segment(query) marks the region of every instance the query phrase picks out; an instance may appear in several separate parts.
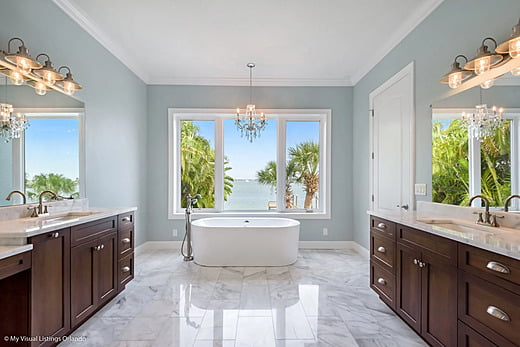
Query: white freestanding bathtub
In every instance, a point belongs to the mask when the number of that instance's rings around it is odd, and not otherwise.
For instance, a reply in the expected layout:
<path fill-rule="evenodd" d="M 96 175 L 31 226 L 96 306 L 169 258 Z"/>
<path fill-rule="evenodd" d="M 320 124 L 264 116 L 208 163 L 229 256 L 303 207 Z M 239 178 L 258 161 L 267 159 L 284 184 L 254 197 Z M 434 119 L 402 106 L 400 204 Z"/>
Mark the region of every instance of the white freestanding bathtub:
<path fill-rule="evenodd" d="M 294 263 L 297 259 L 300 222 L 292 219 L 282 218 L 205 218 L 192 221 L 191 226 L 194 260 L 197 264 L 207 266 L 282 266 Z"/>

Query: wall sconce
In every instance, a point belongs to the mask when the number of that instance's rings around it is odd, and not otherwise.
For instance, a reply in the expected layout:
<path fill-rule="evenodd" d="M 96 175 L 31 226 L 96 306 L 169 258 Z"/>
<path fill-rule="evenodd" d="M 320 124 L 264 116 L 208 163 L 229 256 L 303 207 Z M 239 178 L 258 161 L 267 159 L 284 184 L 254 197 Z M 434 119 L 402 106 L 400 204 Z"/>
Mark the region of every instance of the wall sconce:
<path fill-rule="evenodd" d="M 520 58 L 520 18 L 519 21 L 513 28 L 513 31 L 509 40 L 501 44 L 496 47 L 496 52 L 502 54 L 509 54 L 513 58 Z"/>
<path fill-rule="evenodd" d="M 496 49 L 497 45 L 496 41 L 492 37 L 488 37 L 483 40 L 481 45 L 477 51 L 475 58 L 467 63 L 464 67 L 464 69 L 469 70 L 474 70 L 476 75 L 480 75 L 490 70 L 494 66 L 501 62 L 503 60 L 503 56 L 494 52 L 490 52 L 488 46 L 484 43 L 489 40 L 495 44 Z"/>
<path fill-rule="evenodd" d="M 458 55 L 454 60 L 452 66 L 451 71 L 444 75 L 440 80 L 441 84 L 442 83 L 448 84 L 450 88 L 454 89 L 459 87 L 465 79 L 473 75 L 473 72 L 465 69 L 461 68 L 460 63 L 456 61 L 459 58 L 464 58 L 466 64 L 469 60 L 463 55 Z"/>
<path fill-rule="evenodd" d="M 67 69 L 66 77 L 58 82 L 59 85 L 64 89 L 65 93 L 69 95 L 73 95 L 75 91 L 77 91 L 83 89 L 78 83 L 73 80 L 72 74 L 69 67 L 65 66 L 61 66 L 58 70 L 60 73 L 62 69 Z"/>
<path fill-rule="evenodd" d="M 43 66 L 36 60 L 32 59 L 27 48 L 25 46 L 23 41 L 19 38 L 11 38 L 8 42 L 8 51 L 6 56 L 5 54 L 5 60 L 12 63 L 16 65 L 16 66 L 22 73 L 26 74 L 30 73 L 34 69 L 38 69 Z M 18 53 L 11 53 L 11 49 L 10 46 L 12 41 L 21 41 L 21 44 L 18 49 Z"/>
<path fill-rule="evenodd" d="M 44 53 L 40 53 L 36 58 L 37 61 L 39 57 L 44 56 L 47 58 L 42 68 L 34 71 L 34 73 L 42 78 L 46 83 L 50 85 L 54 85 L 56 82 L 64 79 L 64 77 L 60 74 L 53 68 L 52 63 L 49 56 Z"/>

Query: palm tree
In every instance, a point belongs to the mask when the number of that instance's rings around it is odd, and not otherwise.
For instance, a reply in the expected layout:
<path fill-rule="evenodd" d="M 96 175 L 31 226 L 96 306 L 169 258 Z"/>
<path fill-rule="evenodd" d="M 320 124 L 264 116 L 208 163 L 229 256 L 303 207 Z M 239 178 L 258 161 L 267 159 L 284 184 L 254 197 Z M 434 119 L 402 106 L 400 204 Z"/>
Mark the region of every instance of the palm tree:
<path fill-rule="evenodd" d="M 294 161 L 289 161 L 286 166 L 285 199 L 285 207 L 288 209 L 295 208 L 293 203 L 293 199 L 292 184 L 296 183 L 296 166 Z M 275 161 L 269 161 L 264 169 L 257 172 L 257 178 L 259 183 L 272 186 L 274 188 L 276 188 L 277 182 L 277 167 Z"/>
<path fill-rule="evenodd" d="M 75 180 L 65 177 L 61 174 L 57 174 L 53 173 L 45 174 L 34 175 L 33 180 L 26 180 L 26 188 L 31 189 L 27 192 L 29 199 L 33 200 L 37 198 L 41 192 L 47 190 L 51 190 L 55 192 L 59 195 L 70 195 L 76 198 L 80 197 L 79 196 L 78 187 L 78 179 Z"/>
<path fill-rule="evenodd" d="M 311 208 L 313 199 L 316 195 L 319 189 L 319 164 L 320 160 L 319 155 L 319 144 L 311 141 L 306 141 L 288 149 L 290 161 L 294 161 L 296 173 L 296 182 L 303 183 L 305 187 L 306 197 L 305 196 L 304 208 Z"/>

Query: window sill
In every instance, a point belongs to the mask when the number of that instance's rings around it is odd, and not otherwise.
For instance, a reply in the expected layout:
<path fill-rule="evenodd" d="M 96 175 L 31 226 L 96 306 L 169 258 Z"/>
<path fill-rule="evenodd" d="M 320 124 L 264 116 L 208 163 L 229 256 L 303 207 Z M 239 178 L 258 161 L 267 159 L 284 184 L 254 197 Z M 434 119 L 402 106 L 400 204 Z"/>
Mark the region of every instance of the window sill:
<path fill-rule="evenodd" d="M 330 214 L 325 212 L 255 212 L 243 211 L 245 212 L 197 212 L 195 209 L 192 213 L 192 219 L 208 218 L 213 217 L 217 218 L 220 217 L 260 217 L 267 218 L 265 217 L 282 218 L 305 219 L 331 219 Z M 185 215 L 183 211 L 183 213 L 169 213 L 168 219 L 173 220 L 180 220 L 185 219 Z"/>

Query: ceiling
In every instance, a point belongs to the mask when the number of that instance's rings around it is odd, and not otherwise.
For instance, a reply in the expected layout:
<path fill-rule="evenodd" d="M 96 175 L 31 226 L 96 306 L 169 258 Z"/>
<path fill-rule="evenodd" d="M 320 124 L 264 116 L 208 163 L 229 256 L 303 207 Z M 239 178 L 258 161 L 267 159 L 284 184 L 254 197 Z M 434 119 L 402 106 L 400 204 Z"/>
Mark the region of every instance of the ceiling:
<path fill-rule="evenodd" d="M 249 73 L 246 64 L 250 62 L 257 63 L 253 75 L 255 85 L 285 86 L 350 86 L 355 84 L 444 0 L 263 0 L 258 1 L 238 0 L 109 0 L 52 0 L 147 84 L 240 85 L 248 84 Z"/>

